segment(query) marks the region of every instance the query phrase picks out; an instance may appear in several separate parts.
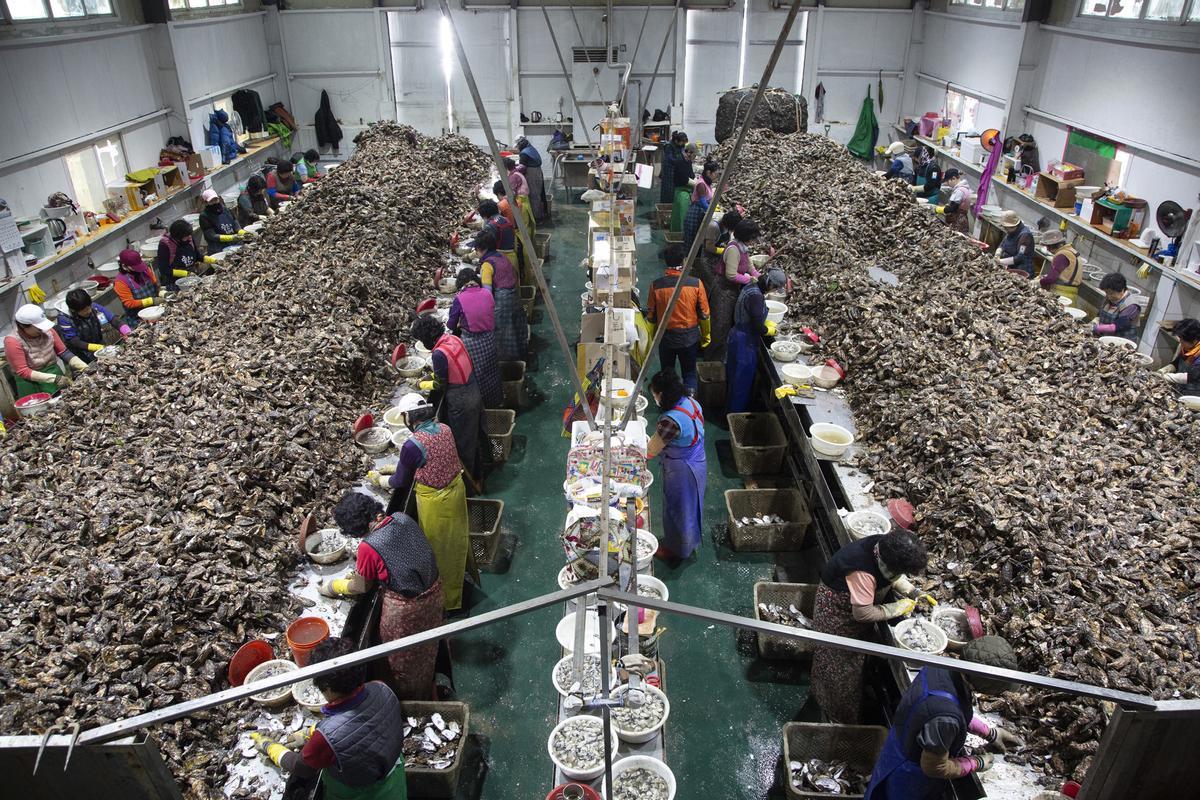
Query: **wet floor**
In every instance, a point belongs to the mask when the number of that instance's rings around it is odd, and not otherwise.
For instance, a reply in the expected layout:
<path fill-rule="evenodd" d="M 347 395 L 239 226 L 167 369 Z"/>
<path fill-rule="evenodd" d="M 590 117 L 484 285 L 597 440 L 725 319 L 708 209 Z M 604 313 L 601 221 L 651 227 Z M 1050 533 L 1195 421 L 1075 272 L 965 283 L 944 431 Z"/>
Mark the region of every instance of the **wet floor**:
<path fill-rule="evenodd" d="M 666 760 L 678 779 L 678 798 L 720 797 L 741 800 L 784 796 L 777 777 L 784 722 L 802 718 L 808 691 L 807 669 L 793 662 L 763 661 L 735 630 L 665 614 L 658 620 L 667 630 L 661 644 L 671 708 L 665 743 Z M 453 648 L 458 697 L 470 705 L 472 731 L 483 738 L 487 768 L 479 796 L 491 800 L 541 800 L 552 787 L 553 769 L 545 744 L 557 717 L 557 697 L 549 675 L 560 654 L 553 632 L 562 610 L 553 607 L 455 638 Z M 487 496 L 505 500 L 504 527 L 512 557 L 503 573 L 485 573 L 482 591 L 471 594 L 471 615 L 497 609 L 558 589 L 556 576 L 564 561 L 558 537 L 567 510 L 561 491 L 568 440 L 561 435 L 562 410 L 571 397 L 569 367 L 558 346 L 543 306 L 532 329 L 532 359 L 510 461 L 488 479 Z M 737 554 L 724 543 L 724 490 L 745 485 L 733 469 L 727 434 L 710 413 L 706 431 L 709 471 L 705 510 L 705 541 L 693 559 L 673 569 L 656 560 L 653 573 L 669 586 L 671 601 L 752 617 L 753 584 L 773 577 L 775 558 L 770 554 Z M 557 193 L 553 225 L 539 229 L 552 234 L 546 270 L 554 302 L 572 347 L 579 336 L 580 295 L 587 279 L 579 264 L 586 254 L 586 206 Z M 639 202 L 638 265 L 642 294 L 661 269 L 662 232 L 649 228 L 657 194 L 643 192 Z M 653 515 L 658 520 L 663 497 L 656 464 Z"/>

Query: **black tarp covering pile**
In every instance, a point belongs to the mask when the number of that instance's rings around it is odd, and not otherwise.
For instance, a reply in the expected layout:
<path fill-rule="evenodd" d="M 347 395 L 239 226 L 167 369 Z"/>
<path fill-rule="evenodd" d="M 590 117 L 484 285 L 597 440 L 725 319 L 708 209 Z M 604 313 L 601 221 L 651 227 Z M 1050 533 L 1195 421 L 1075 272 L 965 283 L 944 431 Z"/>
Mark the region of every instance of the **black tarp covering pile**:
<path fill-rule="evenodd" d="M 750 128 L 763 128 L 784 134 L 800 132 L 807 132 L 808 113 L 806 100 L 802 97 L 777 88 L 767 88 Z M 716 113 L 715 136 L 719 144 L 734 136 L 749 112 L 757 87 L 731 89 L 720 96 Z"/>

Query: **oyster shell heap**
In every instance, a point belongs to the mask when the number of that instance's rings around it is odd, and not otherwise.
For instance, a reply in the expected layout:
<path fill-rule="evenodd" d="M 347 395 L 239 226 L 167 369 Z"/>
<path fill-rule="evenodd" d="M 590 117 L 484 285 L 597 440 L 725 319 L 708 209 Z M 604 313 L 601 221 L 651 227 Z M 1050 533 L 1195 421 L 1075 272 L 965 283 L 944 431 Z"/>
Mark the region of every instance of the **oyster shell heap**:
<path fill-rule="evenodd" d="M 432 291 L 432 274 L 447 253 L 446 233 L 474 203 L 474 189 L 487 175 L 487 158 L 464 137 L 427 138 L 406 127 L 384 122 L 358 136 L 358 151 L 344 166 L 307 187 L 285 215 L 269 220 L 258 239 L 228 256 L 217 275 L 179 300 L 157 325 L 138 328 L 119 357 L 92 365 L 57 407 L 14 428 L 0 446 L 0 673 L 4 687 L 0 733 L 36 735 L 57 722 L 91 727 L 225 688 L 226 663 L 247 639 L 282 632 L 301 606 L 286 588 L 297 561 L 292 532 L 315 503 L 327 508 L 364 473 L 368 460 L 347 435 L 354 416 L 392 396 L 387 354 L 408 325 L 416 301 Z M 222 782 L 237 726 L 239 710 L 231 707 L 166 725 L 156 732 L 165 756 L 189 797 L 211 797 Z"/>
<path fill-rule="evenodd" d="M 878 179 L 838 145 L 822 136 L 749 132 L 725 206 L 740 202 L 750 209 L 794 284 L 790 319 L 819 331 L 818 362 L 832 356 L 847 368 L 846 389 L 861 443 L 859 465 L 875 480 L 878 495 L 912 500 L 931 556 L 926 584 L 941 600 L 980 607 L 987 628 L 1012 642 L 1024 670 L 1167 698 L 1200 696 L 1200 608 L 1195 601 L 1200 575 L 1200 519 L 1196 492 L 1197 417 L 1181 413 L 1169 384 L 1136 363 L 1134 354 L 1102 345 L 1060 309 L 1056 297 L 993 265 L 990 258 L 915 203 L 904 184 Z M 1052 774 L 1081 780 L 1103 730 L 1105 715 L 1097 703 L 1021 690 L 984 703 L 1017 723 L 1030 746 L 1011 758 L 1025 758 Z M 896 276 L 899 286 L 879 279 L 881 269 Z"/>

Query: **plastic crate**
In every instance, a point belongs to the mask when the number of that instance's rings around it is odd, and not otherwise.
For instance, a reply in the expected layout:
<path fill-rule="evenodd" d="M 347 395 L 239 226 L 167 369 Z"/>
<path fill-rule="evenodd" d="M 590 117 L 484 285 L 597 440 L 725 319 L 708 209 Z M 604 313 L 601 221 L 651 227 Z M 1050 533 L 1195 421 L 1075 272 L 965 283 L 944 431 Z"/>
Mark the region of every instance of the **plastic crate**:
<path fill-rule="evenodd" d="M 797 800 L 828 800 L 833 794 L 799 790 L 792 785 L 788 764 L 792 761 L 805 761 L 816 758 L 826 762 L 834 760 L 845 761 L 853 770 L 870 776 L 888 734 L 887 729 L 881 726 L 851 725 L 820 723 L 791 722 L 783 726 L 783 761 L 785 772 L 785 786 L 788 797 Z M 835 796 L 848 800 L 863 798 L 862 794 L 841 794 Z"/>
<path fill-rule="evenodd" d="M 673 204 L 669 203 L 657 203 L 655 206 L 655 220 L 657 227 L 665 229 L 669 227 L 671 218 L 673 211 Z"/>
<path fill-rule="evenodd" d="M 508 409 L 484 409 L 482 420 L 484 433 L 488 437 L 491 449 L 492 463 L 501 463 L 506 462 L 511 452 L 512 442 L 512 436 L 515 425 L 516 412 Z"/>
<path fill-rule="evenodd" d="M 535 249 L 539 259 L 544 260 L 548 258 L 549 252 L 549 245 L 552 234 L 546 233 L 536 233 L 534 236 Z"/>
<path fill-rule="evenodd" d="M 725 366 L 723 362 L 713 361 L 701 361 L 697 363 L 698 385 L 698 399 L 708 418 L 716 419 L 716 412 L 724 406 L 726 390 L 726 381 Z"/>
<path fill-rule="evenodd" d="M 818 584 L 779 583 L 764 581 L 755 582 L 753 591 L 755 618 L 760 621 L 765 621 L 759 609 L 760 604 L 770 604 L 779 605 L 785 608 L 793 604 L 806 616 L 811 620 L 814 615 L 815 596 L 818 588 Z M 804 659 L 811 657 L 812 645 L 807 641 L 787 638 L 782 635 L 757 633 L 759 656 L 771 659 Z"/>
<path fill-rule="evenodd" d="M 504 361 L 499 363 L 499 370 L 503 393 L 503 402 L 506 409 L 519 410 L 526 367 L 526 361 Z"/>
<path fill-rule="evenodd" d="M 476 565 L 480 568 L 490 567 L 494 563 L 500 540 L 501 525 L 505 501 L 479 498 L 468 498 L 467 503 L 469 523 L 469 537 Z"/>
<path fill-rule="evenodd" d="M 519 287 L 519 298 L 527 320 L 532 317 L 532 315 L 537 294 L 537 288 L 534 286 L 525 286 L 523 285 Z"/>
<path fill-rule="evenodd" d="M 805 496 L 796 489 L 750 489 L 746 490 L 726 490 L 725 495 L 731 546 L 737 551 L 760 552 L 792 551 L 801 549 L 808 528 L 811 522 L 811 516 Z M 753 517 L 762 514 L 774 514 L 782 517 L 786 521 L 782 524 L 743 526 L 736 522 L 743 517 Z"/>
<path fill-rule="evenodd" d="M 457 721 L 461 726 L 460 745 L 451 766 L 442 771 L 405 764 L 408 797 L 451 798 L 456 794 L 464 758 L 464 751 L 467 745 L 469 709 L 466 704 L 458 702 L 401 701 L 401 716 L 428 717 L 437 712 L 446 722 Z"/>
<path fill-rule="evenodd" d="M 752 412 L 748 413 L 736 413 L 727 415 L 736 470 L 741 475 L 774 474 L 780 471 L 787 448 L 787 437 L 777 416 L 771 412 Z"/>
<path fill-rule="evenodd" d="M 664 235 L 664 241 L 668 244 L 682 244 L 683 240 L 683 236 L 682 232 L 675 232 L 668 230 L 664 230 L 663 237 Z"/>

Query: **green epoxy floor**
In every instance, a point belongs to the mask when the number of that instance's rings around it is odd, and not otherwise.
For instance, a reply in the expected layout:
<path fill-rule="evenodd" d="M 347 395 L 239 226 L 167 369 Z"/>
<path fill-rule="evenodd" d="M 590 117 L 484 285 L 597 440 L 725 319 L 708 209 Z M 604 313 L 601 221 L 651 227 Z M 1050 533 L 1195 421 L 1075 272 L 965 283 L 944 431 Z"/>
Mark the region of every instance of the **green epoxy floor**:
<path fill-rule="evenodd" d="M 758 659 L 752 642 L 739 645 L 735 630 L 663 614 L 659 623 L 667 628 L 661 647 L 672 710 L 666 730 L 665 757 L 677 777 L 679 799 L 714 797 L 742 800 L 784 796 L 776 782 L 784 722 L 806 718 L 807 670 L 792 663 Z M 470 705 L 472 732 L 485 739 L 487 770 L 479 796 L 488 800 L 541 800 L 552 787 L 553 769 L 545 744 L 557 718 L 557 695 L 550 682 L 550 672 L 560 655 L 553 630 L 563 611 L 557 606 L 455 638 L 452 644 L 459 699 Z M 561 490 L 568 441 L 560 435 L 562 409 L 571 396 L 569 373 L 543 306 L 531 339 L 535 371 L 527 372 L 525 404 L 518 416 L 512 458 L 488 479 L 487 496 L 505 500 L 504 531 L 516 540 L 507 572 L 483 575 L 483 591 L 468 596 L 472 616 L 558 589 L 556 577 L 564 561 L 557 538 L 567 511 Z M 653 573 L 668 585 L 673 601 L 752 617 L 754 581 L 771 579 L 775 562 L 773 554 L 736 554 L 724 543 L 725 511 L 723 491 L 744 486 L 733 470 L 727 432 L 710 415 L 706 431 L 709 471 L 705 511 L 705 540 L 693 559 L 673 569 L 656 560 Z M 552 234 L 546 278 L 571 346 L 577 341 L 585 275 L 578 265 L 586 253 L 587 208 L 559 191 L 555 199 L 554 225 L 540 229 Z M 642 299 L 651 280 L 661 272 L 662 234 L 655 228 L 651 242 L 637 245 Z M 649 227 L 658 191 L 641 193 L 638 222 Z M 656 527 L 663 507 L 657 463 L 651 502 Z"/>

